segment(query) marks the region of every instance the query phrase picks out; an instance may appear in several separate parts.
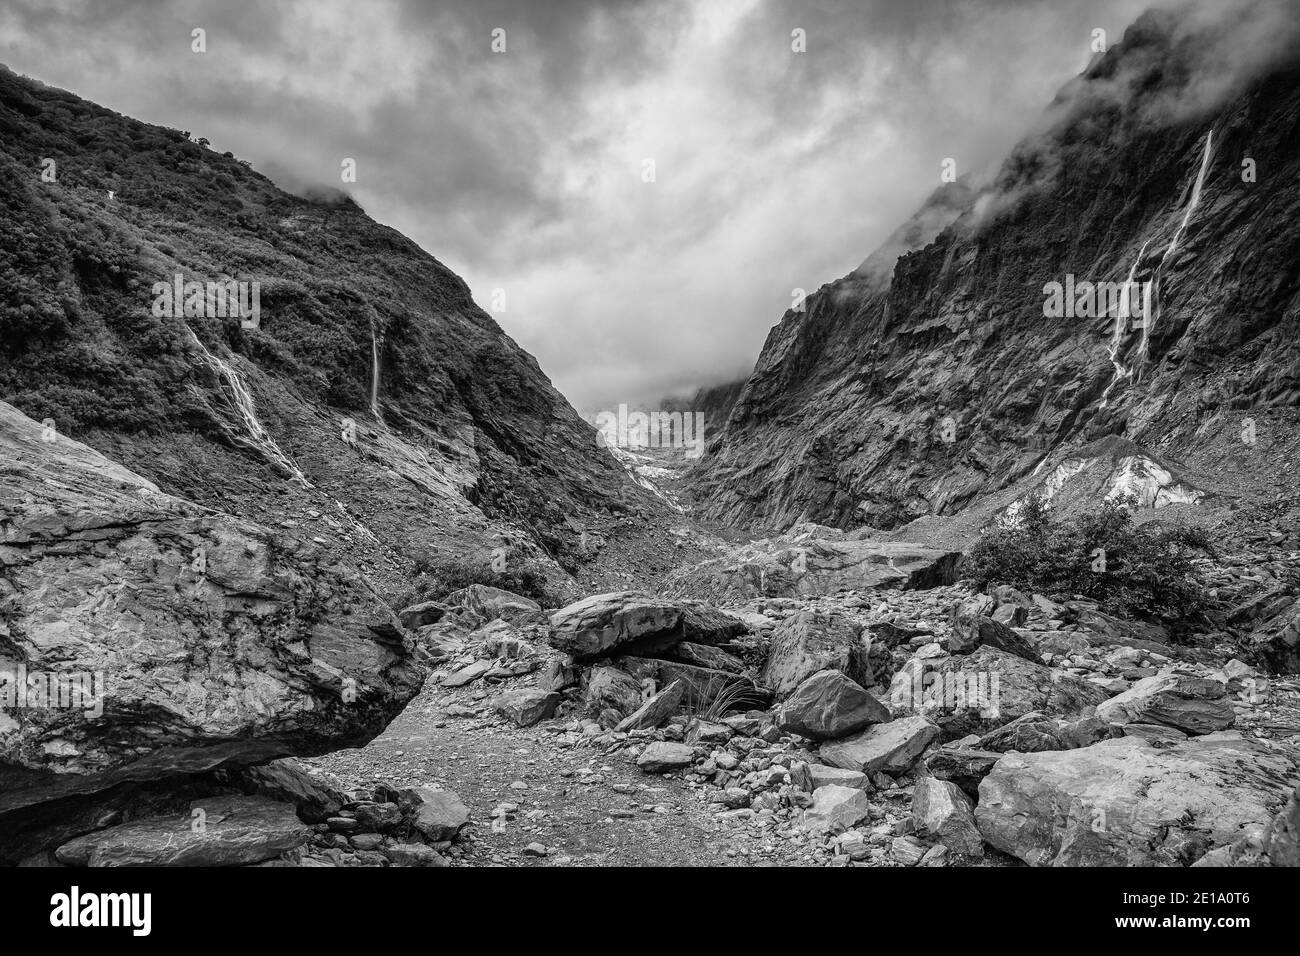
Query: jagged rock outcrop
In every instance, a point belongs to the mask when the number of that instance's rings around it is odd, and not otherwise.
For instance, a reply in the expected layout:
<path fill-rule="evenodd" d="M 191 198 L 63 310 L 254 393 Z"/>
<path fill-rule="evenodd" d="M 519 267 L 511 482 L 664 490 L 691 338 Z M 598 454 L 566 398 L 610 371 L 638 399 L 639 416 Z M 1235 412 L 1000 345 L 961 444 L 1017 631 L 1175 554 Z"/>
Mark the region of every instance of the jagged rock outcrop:
<path fill-rule="evenodd" d="M 355 572 L 330 562 L 319 550 L 244 521 L 159 492 L 151 482 L 0 403 L 0 607 L 0 673 L 27 679 L 0 711 L 0 825 L 8 832 L 37 828 L 48 819 L 71 820 L 77 816 L 73 798 L 114 788 L 361 744 L 377 734 L 419 690 L 425 672 L 414 661 L 412 643 L 389 610 Z"/>
<path fill-rule="evenodd" d="M 1241 436 L 1245 417 L 1281 445 L 1290 427 L 1280 413 L 1300 400 L 1300 280 L 1290 266 L 1300 255 L 1297 124 L 1300 114 L 1300 22 L 1288 17 L 1249 57 L 1235 52 L 1253 12 L 1228 7 L 1186 20 L 1175 10 L 1149 11 L 1060 93 L 1036 129 L 1012 153 L 990 185 L 939 202 L 961 215 L 918 214 L 910 241 L 886 244 L 877 265 L 822 287 L 772 329 L 727 424 L 691 478 L 707 518 L 733 525 L 780 528 L 802 519 L 840 527 L 893 528 L 923 516 L 953 515 L 987 499 L 991 509 L 961 533 L 968 536 L 1024 490 L 1047 486 L 1059 464 L 1104 458 L 1107 492 L 1136 491 L 1148 506 L 1198 501 L 1203 491 L 1160 456 L 1264 470 L 1290 479 L 1293 455 L 1254 456 Z M 1151 283 L 1151 311 L 1144 328 L 1116 322 L 1117 307 L 1057 319 L 1046 314 L 1048 284 L 1081 282 Z M 1102 435 L 1123 436 L 1127 448 L 1083 448 Z"/>

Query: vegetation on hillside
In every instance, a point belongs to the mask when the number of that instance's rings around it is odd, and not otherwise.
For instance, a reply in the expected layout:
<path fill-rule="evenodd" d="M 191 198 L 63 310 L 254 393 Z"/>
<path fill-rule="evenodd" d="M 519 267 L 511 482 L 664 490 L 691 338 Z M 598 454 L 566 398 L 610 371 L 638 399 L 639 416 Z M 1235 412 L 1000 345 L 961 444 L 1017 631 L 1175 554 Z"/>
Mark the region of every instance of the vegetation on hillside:
<path fill-rule="evenodd" d="M 1033 495 L 1026 500 L 1013 521 L 1003 523 L 985 534 L 966 556 L 962 572 L 981 588 L 1003 584 L 1061 599 L 1079 595 L 1098 601 L 1103 610 L 1130 618 L 1155 620 L 1178 627 L 1200 621 L 1210 606 L 1207 587 L 1201 579 L 1194 558 L 1214 552 L 1203 529 L 1174 527 L 1154 522 L 1137 525 L 1133 519 L 1134 501 L 1121 499 L 1106 500 L 1092 510 L 1067 518 L 1058 517 L 1046 501 Z"/>

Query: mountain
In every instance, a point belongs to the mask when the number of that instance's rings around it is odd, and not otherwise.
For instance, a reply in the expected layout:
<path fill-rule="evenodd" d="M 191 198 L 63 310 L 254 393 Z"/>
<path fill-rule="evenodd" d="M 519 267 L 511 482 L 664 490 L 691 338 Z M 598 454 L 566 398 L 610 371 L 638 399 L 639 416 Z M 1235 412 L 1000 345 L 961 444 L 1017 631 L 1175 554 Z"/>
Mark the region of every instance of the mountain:
<path fill-rule="evenodd" d="M 577 523 L 621 522 L 638 494 L 612 456 L 591 454 L 595 436 L 537 366 L 473 301 L 465 282 L 405 237 L 371 219 L 345 194 L 303 198 L 284 192 L 229 153 L 219 154 L 183 132 L 145 124 L 0 68 L 0 324 L 0 397 L 36 421 L 45 421 L 181 498 L 292 531 L 366 571 L 389 591 L 402 588 L 415 561 L 442 554 L 486 563 L 494 546 L 564 582 L 557 560 L 576 571 Z M 259 311 L 257 328 L 209 309 L 170 309 L 162 298 L 176 282 L 227 282 L 246 283 L 245 308 Z"/>
<path fill-rule="evenodd" d="M 947 186 L 855 272 L 820 289 L 772 329 L 727 424 L 689 479 L 704 519 L 754 528 L 787 527 L 801 519 L 842 528 L 869 525 L 921 540 L 947 517 L 966 515 L 960 541 L 1055 474 L 1054 492 L 1071 479 L 1058 466 L 1077 457 L 1111 463 L 1116 445 L 1095 443 L 1108 438 L 1126 443 L 1098 490 L 1134 492 L 1156 507 L 1197 507 L 1227 522 L 1266 499 L 1300 520 L 1296 405 L 1300 395 L 1300 187 L 1300 25 L 1278 3 L 1150 11 L 1064 89 L 986 187 Z M 1050 284 L 1126 282 L 1151 289 L 1145 330 L 1135 321 L 1141 301 L 1121 323 L 1118 306 L 1051 317 Z M 1184 490 L 1162 494 L 1170 481 Z"/>

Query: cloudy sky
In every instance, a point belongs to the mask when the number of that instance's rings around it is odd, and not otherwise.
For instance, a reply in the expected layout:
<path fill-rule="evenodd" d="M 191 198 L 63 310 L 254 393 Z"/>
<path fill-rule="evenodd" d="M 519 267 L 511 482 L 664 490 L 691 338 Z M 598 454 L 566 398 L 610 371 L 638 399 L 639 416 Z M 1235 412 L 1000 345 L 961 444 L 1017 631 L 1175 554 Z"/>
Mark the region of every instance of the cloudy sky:
<path fill-rule="evenodd" d="M 1050 100 L 1056 88 L 1086 65 L 1095 28 L 1114 41 L 1151 0 L 302 0 L 270 3 L 227 0 L 0 0 L 0 63 L 134 117 L 204 135 L 289 188 L 340 183 L 340 160 L 357 159 L 357 183 L 345 186 L 371 216 L 404 232 L 465 278 L 484 309 L 501 289 L 505 308 L 493 314 L 580 410 L 590 412 L 740 377 L 751 369 L 768 329 L 780 319 L 796 287 L 811 290 L 850 271 L 938 185 L 942 161 L 951 156 L 961 174 L 994 165 Z M 191 51 L 194 28 L 206 30 L 207 53 Z M 794 52 L 794 30 L 803 30 L 807 52 Z M 505 52 L 492 50 L 495 30 L 504 31 Z"/>

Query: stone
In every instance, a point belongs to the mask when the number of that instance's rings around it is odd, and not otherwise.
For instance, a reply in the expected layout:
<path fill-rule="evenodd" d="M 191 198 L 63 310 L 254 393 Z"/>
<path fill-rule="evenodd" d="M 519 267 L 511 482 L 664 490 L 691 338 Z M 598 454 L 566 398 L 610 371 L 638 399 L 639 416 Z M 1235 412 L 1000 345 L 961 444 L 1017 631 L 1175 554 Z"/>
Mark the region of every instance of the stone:
<path fill-rule="evenodd" d="M 526 623 L 543 619 L 541 606 L 536 601 L 503 589 L 480 584 L 474 584 L 444 596 L 442 600 L 445 605 L 468 608 L 487 621 L 502 620 L 517 623 Z"/>
<path fill-rule="evenodd" d="M 1004 755 L 980 784 L 976 820 L 985 842 L 1034 866 L 1138 866 L 1190 864 L 1216 847 L 1232 844 L 1249 825 L 1267 826 L 1291 791 L 1300 769 L 1295 752 L 1246 739 L 1234 732 L 1218 732 L 1159 748 L 1138 737 L 1123 737 L 1072 750 Z"/>
<path fill-rule="evenodd" d="M 616 725 L 616 730 L 620 732 L 657 727 L 664 723 L 681 704 L 687 688 L 686 682 L 679 678 L 653 696 L 634 712 Z"/>
<path fill-rule="evenodd" d="M 43 442 L 41 424 L 0 402 L 0 456 L 5 472 L 0 502 L 4 602 L 0 672 L 24 666 L 28 673 L 87 680 L 82 708 L 18 707 L 0 719 L 0 833 L 0 865 L 33 853 L 46 825 L 59 827 L 61 843 L 83 808 L 137 785 L 365 744 L 384 728 L 418 692 L 425 677 L 411 638 L 361 574 L 260 525 L 161 492 L 153 483 L 65 435 Z"/>
<path fill-rule="evenodd" d="M 938 779 L 953 782 L 973 799 L 977 799 L 979 784 L 990 771 L 1002 755 L 994 752 L 979 750 L 972 747 L 955 747 L 949 745 L 933 749 L 924 755 L 923 764 L 926 773 Z"/>
<path fill-rule="evenodd" d="M 133 821 L 83 835 L 59 846 L 54 855 L 63 865 L 98 867 L 121 866 L 243 866 L 271 859 L 305 844 L 311 832 L 298 818 L 293 806 L 263 797 L 217 796 L 192 802 L 189 813 Z"/>
<path fill-rule="evenodd" d="M 1038 713 L 1053 717 L 1073 718 L 1109 699 L 1105 691 L 1093 684 L 990 646 L 981 646 L 967 655 L 955 655 L 929 660 L 910 659 L 892 681 L 887 701 L 895 715 L 922 713 L 940 726 L 942 741 L 955 740 L 975 732 L 981 735 L 1027 714 Z"/>
<path fill-rule="evenodd" d="M 722 643 L 744 632 L 746 625 L 732 617 L 698 602 L 676 601 L 653 597 L 636 591 L 622 591 L 590 596 L 555 612 L 551 617 L 550 643 L 581 661 L 613 653 L 639 654 L 668 648 L 683 641 L 705 644 Z"/>
<path fill-rule="evenodd" d="M 386 847 L 382 851 L 394 865 L 408 867 L 444 867 L 448 866 L 446 859 L 431 847 L 418 843 L 398 843 Z"/>
<path fill-rule="evenodd" d="M 740 674 L 746 670 L 744 662 L 729 652 L 720 648 L 683 641 L 673 647 L 670 652 L 683 662 L 711 669 Z"/>
<path fill-rule="evenodd" d="M 913 792 L 912 811 L 917 833 L 923 838 L 943 844 L 955 855 L 967 858 L 983 857 L 983 839 L 976 824 L 971 801 L 955 783 L 922 776 L 916 783 Z"/>
<path fill-rule="evenodd" d="M 905 866 L 916 866 L 924 857 L 927 849 L 923 843 L 915 837 L 910 836 L 895 837 L 891 842 L 889 854 L 891 859 Z"/>
<path fill-rule="evenodd" d="M 641 681 L 624 670 L 609 666 L 599 666 L 590 671 L 584 693 L 584 711 L 594 716 L 609 708 L 617 713 L 619 720 L 638 709 L 643 702 Z"/>
<path fill-rule="evenodd" d="M 1165 673 L 1140 680 L 1127 691 L 1099 705 L 1096 712 L 1099 717 L 1113 724 L 1144 723 L 1166 724 L 1192 734 L 1203 734 L 1226 729 L 1235 722 L 1235 712 L 1223 682 L 1176 673 Z"/>
<path fill-rule="evenodd" d="M 459 832 L 470 820 L 469 810 L 455 792 L 422 787 L 400 790 L 399 804 L 410 819 L 415 830 L 431 843 L 453 840 Z"/>
<path fill-rule="evenodd" d="M 987 616 L 958 615 L 954 623 L 952 633 L 948 639 L 947 648 L 951 654 L 969 654 L 981 646 L 988 646 L 1022 658 L 1034 664 L 1042 664 L 1040 652 L 1027 640 L 1007 625 Z"/>
<path fill-rule="evenodd" d="M 773 632 L 767 660 L 760 674 L 759 682 L 773 692 L 779 701 L 788 696 L 805 680 L 821 670 L 836 670 L 863 686 L 872 684 L 868 649 L 857 626 L 841 615 L 804 611 L 783 620 Z"/>
<path fill-rule="evenodd" d="M 448 610 L 446 605 L 438 601 L 427 601 L 403 609 L 397 613 L 399 623 L 406 629 L 413 631 L 426 626 L 438 623 Z"/>
<path fill-rule="evenodd" d="M 854 681 L 837 670 L 822 670 L 805 679 L 787 698 L 776 714 L 776 723 L 782 730 L 817 740 L 840 738 L 860 730 L 874 723 L 887 722 L 891 716 L 888 709 Z"/>
<path fill-rule="evenodd" d="M 319 823 L 337 814 L 345 802 L 342 794 L 323 779 L 306 771 L 298 762 L 290 758 L 284 758 L 261 765 L 233 771 L 220 771 L 230 782 L 248 794 L 265 796 L 295 805 L 300 818 L 309 823 Z"/>
<path fill-rule="evenodd" d="M 867 775 L 859 771 L 815 763 L 808 765 L 813 790 L 830 785 L 834 785 L 870 791 L 874 789 L 871 784 Z"/>
<path fill-rule="evenodd" d="M 551 660 L 545 666 L 538 678 L 538 686 L 546 690 L 561 691 L 578 684 L 579 680 L 579 672 L 577 668 L 561 660 Z"/>
<path fill-rule="evenodd" d="M 443 678 L 442 683 L 444 687 L 455 688 L 465 686 L 486 675 L 493 665 L 489 661 L 479 660 L 460 668 Z"/>
<path fill-rule="evenodd" d="M 561 699 L 558 693 L 537 688 L 522 688 L 506 692 L 495 700 L 493 706 L 497 712 L 521 727 L 531 726 L 553 715 Z"/>
<path fill-rule="evenodd" d="M 1262 838 L 1263 849 L 1272 866 L 1296 867 L 1300 866 L 1300 787 L 1297 787 L 1290 795 L 1286 803 L 1269 824 Z"/>
<path fill-rule="evenodd" d="M 894 776 L 906 772 L 932 742 L 938 737 L 939 728 L 923 716 L 911 716 L 872 726 L 856 735 L 838 741 L 823 743 L 819 750 L 820 761 L 832 766 L 868 773 L 883 772 Z"/>
<path fill-rule="evenodd" d="M 369 832 L 387 832 L 399 826 L 403 820 L 403 813 L 397 804 L 389 803 L 362 803 L 357 806 L 354 812 L 359 829 Z"/>
<path fill-rule="evenodd" d="M 652 743 L 646 747 L 636 761 L 638 767 L 648 773 L 665 773 L 686 768 L 692 764 L 694 751 L 691 746 L 679 743 L 662 741 Z"/>
<path fill-rule="evenodd" d="M 813 805 L 804 811 L 803 826 L 811 832 L 835 834 L 850 828 L 870 815 L 870 803 L 866 792 L 861 789 L 832 784 L 816 788 L 812 794 Z"/>

